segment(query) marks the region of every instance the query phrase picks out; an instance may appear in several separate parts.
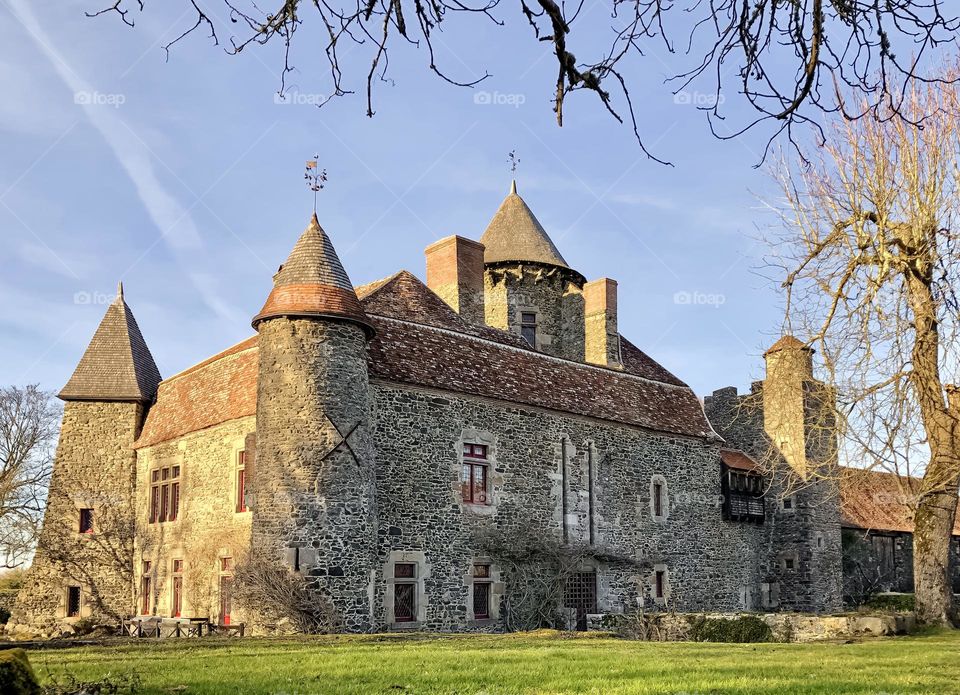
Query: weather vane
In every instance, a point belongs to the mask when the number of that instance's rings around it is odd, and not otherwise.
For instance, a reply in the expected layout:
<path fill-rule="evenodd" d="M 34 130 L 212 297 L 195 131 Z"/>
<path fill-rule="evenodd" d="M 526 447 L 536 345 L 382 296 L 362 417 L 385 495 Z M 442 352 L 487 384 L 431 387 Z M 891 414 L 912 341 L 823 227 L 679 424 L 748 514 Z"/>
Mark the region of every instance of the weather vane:
<path fill-rule="evenodd" d="M 318 162 L 319 156 L 315 154 L 315 158 L 306 162 L 304 177 L 309 189 L 314 192 L 314 213 L 317 213 L 317 195 L 324 186 L 327 181 L 327 173 L 325 169 L 318 169 Z"/>
<path fill-rule="evenodd" d="M 515 148 L 508 153 L 508 158 L 510 162 L 511 168 L 511 173 L 515 174 L 520 161 L 516 154 Z"/>

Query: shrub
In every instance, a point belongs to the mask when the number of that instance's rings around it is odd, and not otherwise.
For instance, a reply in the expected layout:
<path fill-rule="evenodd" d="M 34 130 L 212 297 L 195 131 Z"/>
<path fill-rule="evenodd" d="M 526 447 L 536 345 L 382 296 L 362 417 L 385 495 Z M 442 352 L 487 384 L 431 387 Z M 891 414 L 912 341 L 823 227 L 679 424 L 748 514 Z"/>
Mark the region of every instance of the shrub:
<path fill-rule="evenodd" d="M 41 692 L 39 684 L 27 658 L 26 652 L 21 648 L 0 651 L 0 692 L 11 695 L 37 695 Z"/>
<path fill-rule="evenodd" d="M 876 610 L 903 612 L 910 612 L 915 610 L 915 598 L 914 594 L 883 593 L 885 594 L 876 594 L 869 599 L 864 605 L 868 608 Z"/>
<path fill-rule="evenodd" d="M 762 620 L 755 616 L 747 615 L 732 619 L 700 617 L 694 620 L 690 634 L 690 640 L 702 642 L 753 643 L 773 641 L 773 634 L 771 628 Z"/>

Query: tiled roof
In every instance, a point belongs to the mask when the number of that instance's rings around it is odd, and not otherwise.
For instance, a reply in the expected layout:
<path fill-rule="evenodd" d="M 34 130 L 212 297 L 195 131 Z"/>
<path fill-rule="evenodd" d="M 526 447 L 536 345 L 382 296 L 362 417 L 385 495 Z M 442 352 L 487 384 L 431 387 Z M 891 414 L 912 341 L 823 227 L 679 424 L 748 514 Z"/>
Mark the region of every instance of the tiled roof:
<path fill-rule="evenodd" d="M 121 285 L 116 299 L 111 304 L 68 383 L 60 392 L 59 397 L 64 400 L 89 400 L 150 401 L 155 397 L 161 376 L 132 312 L 124 299 Z"/>
<path fill-rule="evenodd" d="M 374 379 L 466 394 L 612 421 L 669 433 L 699 437 L 715 437 L 699 402 L 691 390 L 628 342 L 631 360 L 625 371 L 578 363 L 556 358 L 533 350 L 517 336 L 501 330 L 466 323 L 410 272 L 402 271 L 389 278 L 357 289 L 369 320 L 377 331 L 368 348 L 368 373 Z M 158 401 L 150 413 L 138 446 L 145 446 L 256 412 L 256 360 L 255 337 L 161 384 Z"/>
<path fill-rule="evenodd" d="M 291 253 L 274 278 L 274 288 L 263 307 L 253 321 L 254 327 L 263 319 L 280 316 L 330 317 L 347 319 L 361 324 L 368 332 L 371 328 L 355 292 L 330 240 L 314 213 L 307 228 L 297 242 Z"/>
<path fill-rule="evenodd" d="M 257 336 L 254 336 L 163 382 L 159 386 L 157 401 L 150 409 L 136 447 L 146 447 L 232 420 L 256 414 L 258 361 Z"/>
<path fill-rule="evenodd" d="M 750 472 L 762 472 L 760 466 L 749 456 L 740 450 L 722 449 L 720 453 L 721 461 L 729 468 Z"/>
<path fill-rule="evenodd" d="M 846 527 L 869 530 L 897 532 L 913 532 L 913 515 L 920 484 L 919 479 L 887 472 L 843 467 L 840 480 L 842 525 Z M 954 527 L 954 535 L 960 535 L 960 517 Z"/>
<path fill-rule="evenodd" d="M 795 349 L 813 350 L 810 347 L 792 335 L 786 334 L 773 344 L 764 354 L 765 355 L 788 349 L 797 350 Z"/>
<path fill-rule="evenodd" d="M 515 181 L 508 196 L 504 200 L 492 219 L 480 240 L 485 247 L 484 259 L 486 263 L 509 261 L 521 261 L 543 263 L 567 268 L 567 264 L 540 223 L 522 198 L 517 194 Z"/>

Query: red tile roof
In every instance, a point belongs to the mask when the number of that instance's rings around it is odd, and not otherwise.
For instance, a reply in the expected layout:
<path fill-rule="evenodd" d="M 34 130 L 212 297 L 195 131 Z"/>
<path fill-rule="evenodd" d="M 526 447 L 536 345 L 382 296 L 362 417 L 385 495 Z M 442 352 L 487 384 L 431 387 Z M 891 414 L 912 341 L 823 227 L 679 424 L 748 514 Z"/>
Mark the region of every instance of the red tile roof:
<path fill-rule="evenodd" d="M 760 466 L 749 456 L 743 452 L 738 450 L 722 449 L 720 453 L 721 461 L 728 467 L 733 469 L 751 472 L 762 472 Z"/>
<path fill-rule="evenodd" d="M 843 468 L 840 478 L 842 523 L 844 527 L 868 530 L 896 532 L 913 532 L 913 514 L 920 486 L 920 479 L 881 471 Z M 954 535 L 960 535 L 960 517 L 954 527 Z"/>
<path fill-rule="evenodd" d="M 467 323 L 415 277 L 404 270 L 388 279 L 358 289 L 365 312 L 377 332 L 368 347 L 370 378 L 477 396 L 602 419 L 668 433 L 698 437 L 715 437 L 697 397 L 689 388 L 631 344 L 624 340 L 625 371 L 610 369 L 555 358 L 533 350 L 517 336 L 504 331 Z M 239 417 L 255 414 L 257 358 L 256 336 L 160 384 L 159 398 L 149 415 L 137 447 L 146 446 Z"/>

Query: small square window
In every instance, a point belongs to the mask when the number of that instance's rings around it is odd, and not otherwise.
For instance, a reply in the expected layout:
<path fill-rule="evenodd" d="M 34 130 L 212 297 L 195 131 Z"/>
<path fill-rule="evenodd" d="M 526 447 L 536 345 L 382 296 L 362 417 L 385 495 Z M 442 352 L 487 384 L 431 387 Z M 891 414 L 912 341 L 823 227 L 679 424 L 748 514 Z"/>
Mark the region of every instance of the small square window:
<path fill-rule="evenodd" d="M 91 534 L 94 532 L 93 521 L 93 510 L 89 508 L 79 509 L 79 532 L 85 534 Z"/>
<path fill-rule="evenodd" d="M 415 569 L 416 565 L 413 563 L 397 563 L 394 567 L 394 577 L 397 578 L 410 579 L 415 578 Z"/>
<path fill-rule="evenodd" d="M 183 572 L 183 559 L 174 559 L 172 565 L 172 570 L 174 574 L 178 574 Z"/>
<path fill-rule="evenodd" d="M 793 509 L 793 498 L 784 498 L 782 501 L 782 508 L 785 510 L 789 510 Z"/>
<path fill-rule="evenodd" d="M 484 564 L 475 564 L 474 567 L 474 572 L 473 574 L 474 578 L 490 578 L 490 565 Z"/>
<path fill-rule="evenodd" d="M 795 560 L 792 558 L 785 558 L 784 563 L 784 568 L 787 570 L 793 570 L 795 566 Z"/>
<path fill-rule="evenodd" d="M 234 561 L 232 557 L 223 557 L 220 561 L 220 572 L 229 572 L 233 570 L 234 566 Z"/>

